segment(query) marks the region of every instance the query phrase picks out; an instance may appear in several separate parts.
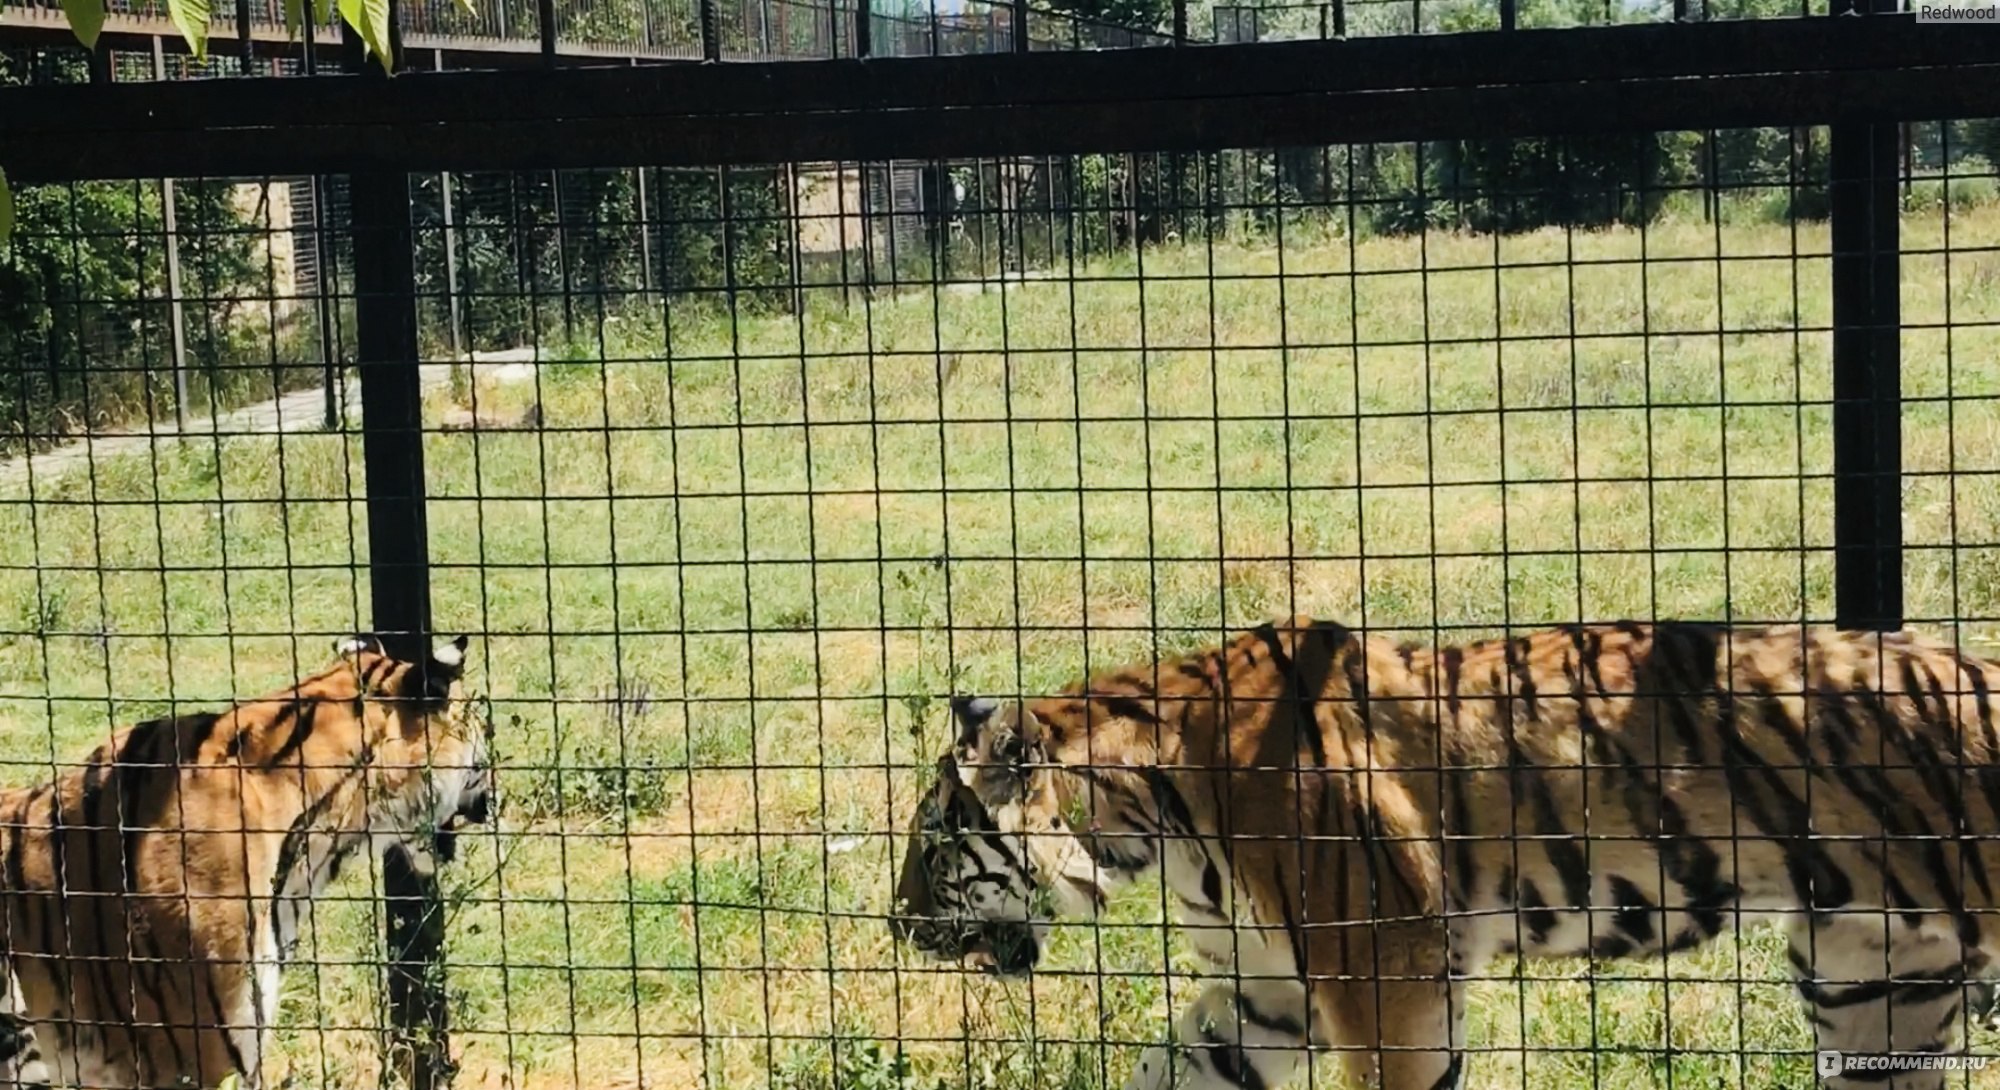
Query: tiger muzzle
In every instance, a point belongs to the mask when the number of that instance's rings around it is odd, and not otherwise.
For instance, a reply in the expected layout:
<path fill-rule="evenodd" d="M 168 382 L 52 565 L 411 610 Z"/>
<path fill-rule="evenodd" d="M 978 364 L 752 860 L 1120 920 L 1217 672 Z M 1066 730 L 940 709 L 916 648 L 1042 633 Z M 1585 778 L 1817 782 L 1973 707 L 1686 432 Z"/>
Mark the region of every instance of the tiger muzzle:
<path fill-rule="evenodd" d="M 436 854 L 445 862 L 454 861 L 456 854 L 456 834 L 469 825 L 484 825 L 490 821 L 494 807 L 494 794 L 491 770 L 483 768 L 461 792 L 457 807 L 439 826 L 435 835 Z"/>
<path fill-rule="evenodd" d="M 944 961 L 961 961 L 990 975 L 1013 977 L 1027 974 L 1039 960 L 1040 944 L 1032 926 L 1024 922 L 1006 921 L 963 921 L 898 916 L 890 920 L 891 931 L 899 940 L 908 942 L 933 959 Z"/>

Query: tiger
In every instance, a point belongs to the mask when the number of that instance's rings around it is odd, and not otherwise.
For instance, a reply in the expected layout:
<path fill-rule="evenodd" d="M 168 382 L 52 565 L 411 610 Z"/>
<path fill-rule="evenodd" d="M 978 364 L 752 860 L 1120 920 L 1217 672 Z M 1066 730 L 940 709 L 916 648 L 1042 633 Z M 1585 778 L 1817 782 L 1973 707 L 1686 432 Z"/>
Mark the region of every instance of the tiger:
<path fill-rule="evenodd" d="M 278 1011 L 281 970 L 294 951 L 313 900 L 355 856 L 403 845 L 450 859 L 462 828 L 489 820 L 494 794 L 487 740 L 461 684 L 468 640 L 463 636 L 416 654 L 390 652 L 385 637 L 365 633 L 338 642 L 332 664 L 285 689 L 223 710 L 152 719 L 119 731 L 86 757 L 38 786 L 0 792 L 0 1088 L 64 1085 L 123 1090 L 217 1086 L 233 1076 L 247 1090 L 259 1088 Z"/>
<path fill-rule="evenodd" d="M 1011 978 L 1034 971 L 1057 918 L 1093 918 L 1118 890 L 1155 869 L 1196 954 L 1212 975 L 1158 1044 L 1142 1049 L 1125 1087 L 1278 1088 L 1330 1051 L 1358 1082 L 1391 1090 L 1456 1090 L 1467 1082 L 1466 984 L 1496 957 L 1659 958 L 1763 921 L 1785 924 L 1795 986 L 1820 1049 L 1852 1054 L 1951 1053 L 1964 1023 L 1990 1012 L 1998 929 L 1990 924 L 2000 860 L 2000 746 L 1993 691 L 2000 667 L 1926 637 L 1799 624 L 1762 627 L 1683 622 L 1576 624 L 1434 649 L 1299 615 L 1246 630 L 1197 652 L 1101 673 L 1049 697 L 952 697 L 955 732 L 911 818 L 889 929 L 923 954 Z M 1946 1072 L 1853 1070 L 1824 1085 L 1936 1090 Z"/>

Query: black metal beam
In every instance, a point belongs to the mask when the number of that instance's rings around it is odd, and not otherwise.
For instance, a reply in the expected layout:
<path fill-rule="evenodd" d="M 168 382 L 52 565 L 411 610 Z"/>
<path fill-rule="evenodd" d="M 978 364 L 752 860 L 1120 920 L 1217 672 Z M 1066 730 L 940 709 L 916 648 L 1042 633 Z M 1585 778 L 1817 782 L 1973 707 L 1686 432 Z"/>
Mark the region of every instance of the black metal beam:
<path fill-rule="evenodd" d="M 407 180 L 403 174 L 374 172 L 352 175 L 350 195 L 353 234 L 357 362 L 359 368 L 373 625 L 394 654 L 425 661 L 431 625 L 418 343 Z M 433 861 L 427 854 L 398 848 L 385 856 L 384 884 L 390 1020 L 399 1039 L 395 1051 L 409 1085 L 418 1090 L 444 1084 L 448 1072 L 447 1009 L 442 977 L 443 916 Z"/>
<path fill-rule="evenodd" d="M 407 176 L 397 171 L 366 171 L 350 176 L 357 356 L 360 384 L 373 625 L 393 652 L 412 661 L 427 662 L 432 628 L 414 257 Z M 411 1090 L 430 1090 L 449 1084 L 448 1009 L 443 967 L 444 919 L 433 854 L 400 845 L 385 854 L 383 874 L 387 976 L 393 1062 Z M 376 59 L 361 57 L 352 29 L 344 26 L 354 78 L 339 81 L 359 87 L 387 85 Z M 395 1 L 391 0 L 392 56 L 401 59 Z"/>
<path fill-rule="evenodd" d="M 1151 151 L 1209 151 L 1233 148 L 1824 124 L 1845 119 L 1883 122 L 1969 118 L 2000 115 L 2000 64 L 1975 68 L 1835 73 L 1393 92 L 1276 95 L 1254 103 L 1234 98 L 955 109 L 941 104 L 842 113 L 539 119 L 434 121 L 415 114 L 401 121 L 232 126 L 215 113 L 163 114 L 149 126 L 14 138 L 0 121 L 0 164 L 22 182 L 164 176 L 323 173 L 349 168 L 407 171 L 524 171 L 622 166 L 679 167 L 843 160 L 925 159 Z M 296 117 L 333 118 L 346 103 L 338 94 L 311 93 Z M 164 119 L 183 116 L 220 119 L 204 129 Z"/>
<path fill-rule="evenodd" d="M 246 125 L 296 119 L 296 96 L 346 103 L 341 119 L 367 125 L 413 115 L 421 122 L 490 120 L 497 112 L 531 121 L 586 116 L 644 119 L 863 109 L 954 108 L 1188 100 L 1673 79 L 1684 80 L 1676 99 L 1712 100 L 1691 77 L 1962 68 L 2000 62 L 2000 27 L 1919 24 L 1908 17 L 1739 21 L 1689 25 L 1668 24 L 1202 46 L 1196 49 L 1147 49 L 928 57 L 735 63 L 717 67 L 670 66 L 546 74 L 461 72 L 408 74 L 393 85 L 287 84 L 271 88 L 286 102 L 200 81 L 134 91 L 121 106 L 140 116 L 157 116 L 169 108 L 235 105 L 217 116 Z M 68 116 L 11 113 L 0 120 L 0 135 L 66 131 L 78 124 L 125 128 L 119 121 L 91 122 L 97 104 L 69 106 L 62 87 L 48 105 Z M 19 88 L 4 93 L 26 97 L 50 88 Z"/>
<path fill-rule="evenodd" d="M 1835 598 L 1836 623 L 1848 629 L 1894 631 L 1904 624 L 1901 450 L 1899 128 L 1896 124 L 1853 122 L 1831 126 L 1829 187 L 1833 337 Z M 1886 0 L 1860 0 L 1866 16 L 1848 22 L 1881 26 Z"/>
<path fill-rule="evenodd" d="M 2000 27 L 1920 25 L 1905 17 L 1639 26 L 1167 49 L 488 73 L 420 73 L 372 84 L 347 78 L 159 86 L 0 89 L 0 163 L 21 180 L 391 170 L 528 170 L 606 166 L 691 166 L 802 161 L 1219 149 L 1355 142 L 1952 118 L 2000 115 Z"/>

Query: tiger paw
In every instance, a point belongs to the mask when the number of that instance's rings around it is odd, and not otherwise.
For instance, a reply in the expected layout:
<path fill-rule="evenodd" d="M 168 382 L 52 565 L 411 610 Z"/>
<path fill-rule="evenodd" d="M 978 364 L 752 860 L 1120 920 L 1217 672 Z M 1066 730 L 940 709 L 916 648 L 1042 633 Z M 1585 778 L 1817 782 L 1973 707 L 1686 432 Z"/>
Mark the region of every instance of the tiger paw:
<path fill-rule="evenodd" d="M 1180 1090 L 1190 1085 L 1189 1071 L 1185 1059 L 1174 1050 L 1164 1046 L 1155 1045 L 1146 1049 L 1125 1084 L 1125 1090 Z"/>

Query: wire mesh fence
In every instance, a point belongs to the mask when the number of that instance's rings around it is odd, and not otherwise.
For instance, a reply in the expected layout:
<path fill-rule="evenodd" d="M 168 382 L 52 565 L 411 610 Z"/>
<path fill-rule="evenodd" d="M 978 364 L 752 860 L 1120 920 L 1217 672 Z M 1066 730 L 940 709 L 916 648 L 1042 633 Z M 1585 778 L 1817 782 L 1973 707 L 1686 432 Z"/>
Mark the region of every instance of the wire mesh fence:
<path fill-rule="evenodd" d="M 1339 1059 L 1373 1055 L 1387 1087 L 1803 1087 L 1828 1074 L 1818 1050 L 1924 1053 L 1964 1039 L 1970 1068 L 1828 1084 L 1992 1086 L 1985 840 L 1994 835 L 1986 690 L 1953 659 L 1883 657 L 1835 694 L 1826 663 L 1902 637 L 1850 637 L 1852 652 L 1782 650 L 1804 625 L 1907 626 L 1979 656 L 2000 642 L 2000 372 L 2000 128 L 1953 119 L 1881 128 L 1860 171 L 1851 126 L 940 159 L 340 177 L 67 182 L 21 188 L 19 227 L 0 259 L 6 460 L 0 464 L 0 716 L 6 949 L 45 1052 L 100 1049 L 84 1084 L 219 1083 L 210 1059 L 119 1075 L 109 1030 L 237 1022 L 173 992 L 85 1017 L 74 995 L 104 963 L 147 956 L 135 932 L 65 939 L 77 976 L 53 986 L 32 923 L 157 879 L 197 899 L 198 872 L 137 848 L 149 831 L 86 756 L 120 726 L 237 707 L 234 730 L 274 742 L 124 759 L 162 780 L 183 763 L 295 775 L 340 767 L 313 746 L 366 737 L 370 698 L 432 700 L 367 663 L 344 689 L 334 644 L 380 628 L 466 636 L 463 688 L 498 806 L 472 823 L 469 785 L 398 829 L 404 867 L 449 831 L 433 928 L 444 956 L 419 986 L 381 943 L 412 931 L 374 867 L 313 877 L 255 1057 L 265 1084 L 839 1088 L 1151 1086 L 1171 1041 L 1186 1085 L 1275 1085 L 1309 1051 L 1296 1085 L 1340 1086 Z M 1084 887 L 1137 870 L 1135 887 L 1032 932 L 958 922 L 928 938 L 915 916 L 986 913 L 1067 857 L 963 820 L 972 797 L 992 825 L 1039 812 L 1090 845 Z M 1669 629 L 1649 675 L 1629 630 L 1590 630 L 1606 649 L 1527 667 L 1508 642 L 1560 626 L 1676 620 L 1779 627 L 1741 658 Z M 990 19 L 927 17 L 870 31 L 930 55 L 1012 49 Z M 1311 675 L 1304 634 L 1257 627 L 1304 614 L 1379 641 L 1360 675 Z M 995 803 L 993 774 L 1129 777 L 1151 765 L 1145 788 L 1059 789 L 1061 812 Z M 1415 817 L 1376 801 L 1307 826 L 1304 778 L 1344 800 L 1371 761 L 1384 790 L 1417 792 Z M 289 841 L 310 805 L 241 793 L 219 832 Z M 65 774 L 103 845 L 50 832 L 32 787 Z M 290 871 L 250 873 L 238 935 L 273 929 Z M 1241 717 L 1226 757 L 1197 754 L 1194 705 Z M 998 754 L 1016 697 L 1043 717 L 1031 756 Z M 1888 246 L 1891 298 L 1853 290 L 1853 259 Z M 1236 912 L 1224 966 L 1207 963 L 1204 906 Z M 449 1026 L 449 1064 L 427 1073 L 410 1025 Z M 1436 881 L 1434 912 L 1388 910 L 1392 884 Z M 413 350 L 384 386 L 383 313 Z M 409 224 L 401 251 L 369 216 L 386 198 Z M 1191 701 L 1210 674 L 1233 662 L 1243 688 Z M 1082 711 L 1062 695 L 1088 676 L 1109 680 Z M 1449 975 L 1443 1014 L 1406 996 Z M 1269 709 L 1317 703 L 1311 733 Z M 1432 871 L 1396 853 L 1434 843 Z M 67 990 L 67 1019 L 34 1007 Z"/>

